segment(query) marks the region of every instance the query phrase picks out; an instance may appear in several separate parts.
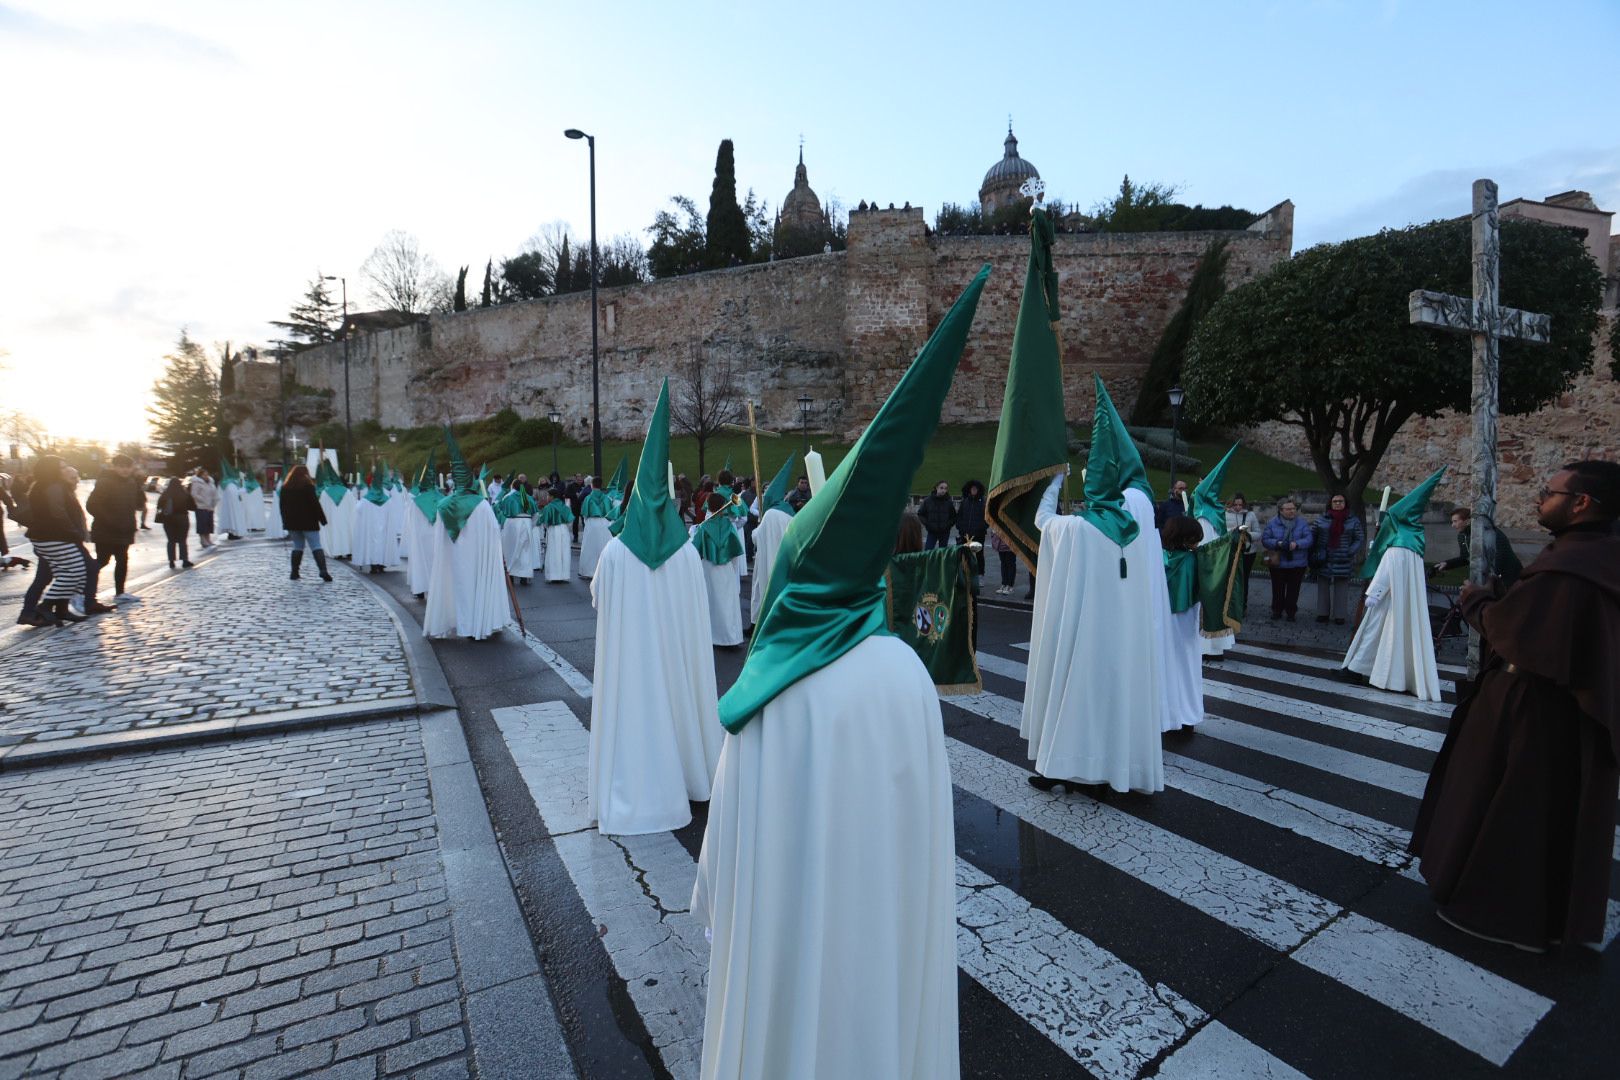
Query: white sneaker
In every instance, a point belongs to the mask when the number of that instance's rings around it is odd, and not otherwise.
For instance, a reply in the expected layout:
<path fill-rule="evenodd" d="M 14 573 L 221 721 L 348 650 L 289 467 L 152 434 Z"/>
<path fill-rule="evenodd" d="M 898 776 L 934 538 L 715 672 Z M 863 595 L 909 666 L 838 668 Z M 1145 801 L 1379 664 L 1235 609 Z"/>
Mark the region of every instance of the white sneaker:
<path fill-rule="evenodd" d="M 122 603 L 139 603 L 141 598 L 133 594 L 126 592 L 116 593 L 113 598 L 115 602 Z"/>

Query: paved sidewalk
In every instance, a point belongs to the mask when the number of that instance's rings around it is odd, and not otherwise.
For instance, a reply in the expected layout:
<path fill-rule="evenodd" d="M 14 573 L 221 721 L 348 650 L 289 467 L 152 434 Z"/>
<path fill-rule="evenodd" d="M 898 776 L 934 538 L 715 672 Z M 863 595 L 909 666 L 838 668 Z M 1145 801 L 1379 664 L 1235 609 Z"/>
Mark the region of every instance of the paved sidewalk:
<path fill-rule="evenodd" d="M 70 749 L 65 759 L 0 761 L 0 1077 L 102 1078 L 481 1077 L 575 1075 L 453 711 L 431 707 L 442 678 L 430 651 L 400 637 L 388 600 L 345 567 L 335 567 L 335 583 L 285 580 L 281 545 L 243 543 L 196 570 L 146 588 L 142 603 L 91 624 L 51 632 L 6 651 L 9 726 L 25 704 L 35 724 L 53 719 L 15 690 L 47 686 L 72 665 L 98 665 L 102 674 L 57 708 L 75 718 L 51 730 L 84 731 L 137 699 L 196 695 L 214 727 L 123 722 L 117 731 L 24 744 Z M 223 682 L 208 659 L 244 652 L 265 662 L 241 663 L 238 683 Z M 330 704 L 289 712 L 287 696 Z M 269 719 L 282 730 L 264 732 L 248 726 Z"/>

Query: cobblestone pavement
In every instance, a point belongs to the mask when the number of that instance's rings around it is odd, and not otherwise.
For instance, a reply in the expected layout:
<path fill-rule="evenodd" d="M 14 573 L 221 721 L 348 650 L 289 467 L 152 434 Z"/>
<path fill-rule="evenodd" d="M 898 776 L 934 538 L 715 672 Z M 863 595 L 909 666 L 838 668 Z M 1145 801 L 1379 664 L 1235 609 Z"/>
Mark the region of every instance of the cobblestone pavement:
<path fill-rule="evenodd" d="M 319 1070 L 328 1077 L 468 1076 L 468 1035 L 420 721 L 413 717 L 37 769 L 0 778 L 0 1077 L 222 1077 L 264 1080 Z"/>
<path fill-rule="evenodd" d="M 180 572 L 140 590 L 141 602 L 121 606 L 118 612 L 59 629 L 28 631 L 5 653 L 12 670 L 38 669 L 37 676 L 9 679 L 0 688 L 0 745 L 102 735 L 210 721 L 232 720 L 270 711 L 330 708 L 411 696 L 410 669 L 394 623 L 364 583 L 337 566 L 334 583 L 322 583 L 312 571 L 299 581 L 288 581 L 286 547 L 278 544 L 240 541 L 193 570 Z"/>

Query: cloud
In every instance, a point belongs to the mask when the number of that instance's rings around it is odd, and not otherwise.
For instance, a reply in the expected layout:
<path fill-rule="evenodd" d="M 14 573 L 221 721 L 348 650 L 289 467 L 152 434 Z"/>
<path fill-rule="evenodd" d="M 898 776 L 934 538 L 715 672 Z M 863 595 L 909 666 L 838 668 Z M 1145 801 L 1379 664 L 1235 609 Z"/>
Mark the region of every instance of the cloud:
<path fill-rule="evenodd" d="M 0 37 L 21 38 L 34 43 L 52 45 L 72 51 L 126 55 L 134 53 L 177 61 L 187 61 L 235 66 L 238 61 L 232 52 L 215 43 L 177 29 L 149 23 L 112 22 L 82 26 L 54 20 L 8 5 L 0 4 Z"/>
<path fill-rule="evenodd" d="M 1620 212 L 1620 146 L 1598 149 L 1575 149 L 1550 152 L 1512 163 L 1430 171 L 1405 181 L 1393 190 L 1335 216 L 1303 224 L 1299 230 L 1295 249 L 1374 233 L 1385 227 L 1398 227 L 1466 214 L 1469 210 L 1472 181 L 1486 176 L 1497 182 L 1502 203 L 1515 198 L 1539 199 L 1571 189 L 1588 190 L 1600 208 Z"/>

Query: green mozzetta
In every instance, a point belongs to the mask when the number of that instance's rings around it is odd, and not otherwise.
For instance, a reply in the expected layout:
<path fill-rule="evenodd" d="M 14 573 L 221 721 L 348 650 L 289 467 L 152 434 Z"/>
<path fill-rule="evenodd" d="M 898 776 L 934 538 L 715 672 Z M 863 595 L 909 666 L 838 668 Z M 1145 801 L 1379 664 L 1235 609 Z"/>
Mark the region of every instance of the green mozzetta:
<path fill-rule="evenodd" d="M 583 500 L 580 514 L 581 518 L 604 518 L 611 519 L 616 515 L 619 499 L 615 497 L 613 492 L 593 489 L 591 493 Z"/>
<path fill-rule="evenodd" d="M 535 514 L 537 507 L 535 500 L 521 487 L 515 486 L 503 495 L 496 506 L 498 517 L 503 521 L 515 517 L 529 516 Z"/>
<path fill-rule="evenodd" d="M 1425 555 L 1426 543 L 1422 519 L 1426 512 L 1435 489 L 1441 481 L 1446 471 L 1446 466 L 1442 466 L 1401 499 L 1388 508 L 1380 523 L 1378 531 L 1360 572 L 1362 578 L 1369 579 L 1373 576 L 1386 551 L 1392 547 L 1406 548 L 1415 552 L 1420 558 Z"/>
<path fill-rule="evenodd" d="M 374 470 L 372 477 L 364 496 L 366 500 L 377 506 L 385 506 L 389 498 L 386 483 L 386 479 Z"/>
<path fill-rule="evenodd" d="M 539 526 L 546 527 L 572 524 L 575 518 L 573 512 L 563 499 L 554 499 L 539 509 L 536 522 Z"/>
<path fill-rule="evenodd" d="M 1115 451 L 1122 491 L 1135 488 L 1152 500 L 1154 496 L 1140 452 L 1117 411 L 1099 374 L 1094 372 L 1094 387 L 1098 413 L 1106 407 L 1112 425 L 1119 434 L 1115 442 Z"/>
<path fill-rule="evenodd" d="M 444 496 L 436 487 L 436 474 L 434 470 L 434 452 L 430 449 L 428 457 L 421 471 L 418 475 L 412 494 L 413 502 L 430 524 L 436 520 L 438 506 Z"/>
<path fill-rule="evenodd" d="M 1137 538 L 1140 530 L 1136 519 L 1126 508 L 1123 500 L 1122 447 L 1130 447 L 1129 453 L 1134 456 L 1136 451 L 1101 382 L 1097 377 L 1097 400 L 1084 485 L 1085 506 L 1077 513 L 1122 549 Z"/>
<path fill-rule="evenodd" d="M 694 532 L 692 542 L 704 560 L 719 565 L 729 563 L 743 553 L 742 542 L 728 516 L 716 513 L 709 516 Z"/>
<path fill-rule="evenodd" d="M 348 490 L 324 456 L 318 465 L 315 483 L 319 493 L 325 494 L 335 506 L 341 503 Z"/>
<path fill-rule="evenodd" d="M 1195 518 L 1210 523 L 1217 537 L 1223 536 L 1227 533 L 1225 511 L 1222 499 L 1222 489 L 1225 471 L 1241 444 L 1235 443 L 1217 464 L 1191 492 L 1191 513 Z"/>
<path fill-rule="evenodd" d="M 666 477 L 669 460 L 669 386 L 666 377 L 651 417 L 628 507 L 619 522 L 618 537 L 644 565 L 656 570 L 688 542 L 688 534 L 669 492 Z"/>
<path fill-rule="evenodd" d="M 991 267 L 983 267 L 949 310 L 858 441 L 812 500 L 795 516 L 782 538 L 743 671 L 719 703 L 720 720 L 729 732 L 738 732 L 788 686 L 832 663 L 872 634 L 886 633 L 886 590 L 883 583 L 910 485 L 937 424 Z M 660 445 L 650 467 L 661 470 L 666 448 Z M 644 454 L 641 477 L 648 477 L 649 460 Z"/>
<path fill-rule="evenodd" d="M 1168 585 L 1171 612 L 1178 614 L 1184 613 L 1198 601 L 1197 588 L 1197 560 L 1195 551 L 1185 550 L 1167 550 L 1162 552 Z"/>
<path fill-rule="evenodd" d="M 761 516 L 770 509 L 777 508 L 792 516 L 794 512 L 792 505 L 786 501 L 795 459 L 791 454 L 760 497 L 759 512 Z"/>
<path fill-rule="evenodd" d="M 1061 352 L 1055 329 L 1060 316 L 1056 273 L 1051 256 L 1056 230 L 1043 209 L 1035 208 L 1030 226 L 1031 248 L 1012 345 L 1001 416 L 987 495 L 987 513 L 991 526 L 1002 536 L 1028 569 L 1035 570 L 1040 536 L 1034 519 L 1048 479 L 1066 468 L 1068 457 L 1068 433 L 1064 415 Z"/>

